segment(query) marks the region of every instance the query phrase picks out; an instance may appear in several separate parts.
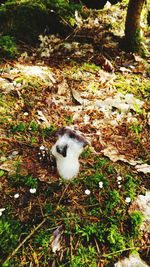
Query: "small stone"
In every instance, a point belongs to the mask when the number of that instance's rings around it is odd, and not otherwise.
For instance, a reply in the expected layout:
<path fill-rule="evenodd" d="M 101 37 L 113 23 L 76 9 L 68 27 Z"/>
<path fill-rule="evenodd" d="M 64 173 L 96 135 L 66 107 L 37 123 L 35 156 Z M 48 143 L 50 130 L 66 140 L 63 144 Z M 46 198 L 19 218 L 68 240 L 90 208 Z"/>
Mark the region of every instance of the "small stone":
<path fill-rule="evenodd" d="M 32 194 L 36 193 L 36 188 L 30 188 L 29 192 Z"/>
<path fill-rule="evenodd" d="M 19 198 L 19 193 L 16 193 L 14 196 L 15 199 Z"/>
<path fill-rule="evenodd" d="M 86 189 L 85 192 L 86 195 L 90 195 L 91 193 L 92 192 L 88 189 Z"/>

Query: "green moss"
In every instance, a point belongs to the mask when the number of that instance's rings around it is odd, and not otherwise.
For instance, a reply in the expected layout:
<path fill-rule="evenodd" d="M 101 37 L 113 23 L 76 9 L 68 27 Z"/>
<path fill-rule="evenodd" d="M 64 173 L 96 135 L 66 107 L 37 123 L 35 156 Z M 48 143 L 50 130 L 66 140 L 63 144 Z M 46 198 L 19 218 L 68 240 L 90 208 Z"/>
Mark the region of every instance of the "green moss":
<path fill-rule="evenodd" d="M 117 90 L 121 91 L 123 93 L 131 93 L 143 99 L 143 95 L 145 97 L 149 97 L 150 89 L 150 81 L 149 81 L 146 79 L 137 75 L 131 74 L 129 73 L 125 75 L 123 75 L 119 73 L 117 73 L 117 76 L 115 81 L 114 84 L 115 85 Z"/>
<path fill-rule="evenodd" d="M 11 58 L 11 59 L 15 57 L 17 54 L 18 53 L 16 44 L 13 37 L 11 37 L 7 35 L 5 36 L 1 36 L 0 39 L 0 56 L 2 57 Z"/>
<path fill-rule="evenodd" d="M 48 11 L 46 10 L 46 6 L 41 2 L 43 1 L 7 1 L 4 5 L 0 7 L 0 29 L 6 34 L 15 35 L 18 40 L 22 40 L 30 42 L 36 40 L 40 32 L 44 31 L 45 26 L 48 24 Z"/>
<path fill-rule="evenodd" d="M 19 242 L 19 237 L 22 231 L 22 228 L 20 224 L 17 220 L 13 219 L 9 216 L 7 216 L 3 215 L 0 219 L 0 245 L 1 257 L 0 261 L 2 264 L 2 259 L 4 259 L 4 257 L 8 256 L 8 254 L 12 252 L 16 247 Z M 7 212 L 6 210 L 5 213 Z"/>

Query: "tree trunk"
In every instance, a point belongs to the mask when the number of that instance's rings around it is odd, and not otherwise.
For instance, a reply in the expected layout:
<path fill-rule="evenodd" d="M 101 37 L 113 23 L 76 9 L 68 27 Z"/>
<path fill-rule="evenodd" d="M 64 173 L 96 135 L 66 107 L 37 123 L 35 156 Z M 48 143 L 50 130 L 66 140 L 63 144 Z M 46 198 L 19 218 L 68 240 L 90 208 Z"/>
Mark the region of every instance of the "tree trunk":
<path fill-rule="evenodd" d="M 130 51 L 143 53 L 144 45 L 143 43 L 144 39 L 142 36 L 142 31 L 140 26 L 141 16 L 142 10 L 144 6 L 145 0 L 129 0 L 128 8 L 127 13 L 125 27 L 125 36 L 124 45 L 126 48 L 126 50 Z"/>

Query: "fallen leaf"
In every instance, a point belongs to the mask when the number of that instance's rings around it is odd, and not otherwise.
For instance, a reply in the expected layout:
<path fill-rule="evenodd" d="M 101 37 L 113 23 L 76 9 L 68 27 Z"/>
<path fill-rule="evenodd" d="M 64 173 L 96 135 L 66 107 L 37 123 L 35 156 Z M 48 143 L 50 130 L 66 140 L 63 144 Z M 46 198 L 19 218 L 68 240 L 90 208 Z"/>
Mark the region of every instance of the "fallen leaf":
<path fill-rule="evenodd" d="M 136 165 L 135 168 L 138 172 L 149 173 L 150 173 L 150 165 L 146 164 L 142 164 L 140 165 Z"/>
<path fill-rule="evenodd" d="M 141 230 L 145 231 L 149 233 L 150 233 L 150 191 L 146 191 L 145 195 L 139 195 L 137 198 L 132 204 L 129 211 L 131 213 L 136 210 L 139 210 L 142 214 L 144 218 L 144 221 L 141 226 Z"/>
<path fill-rule="evenodd" d="M 62 234 L 62 225 L 61 225 L 59 226 L 58 226 L 56 230 L 52 233 L 53 237 L 53 239 L 51 245 L 53 253 L 57 252 L 55 251 L 60 251 L 61 247 L 60 241 Z"/>
<path fill-rule="evenodd" d="M 80 105 L 84 103 L 84 99 L 82 99 L 80 94 L 77 90 L 73 89 L 71 89 L 71 92 L 73 100 L 76 104 Z"/>
<path fill-rule="evenodd" d="M 45 116 L 42 111 L 38 110 L 37 111 L 39 121 L 40 120 L 44 122 L 45 122 L 46 126 L 49 127 L 50 123 L 49 122 Z"/>

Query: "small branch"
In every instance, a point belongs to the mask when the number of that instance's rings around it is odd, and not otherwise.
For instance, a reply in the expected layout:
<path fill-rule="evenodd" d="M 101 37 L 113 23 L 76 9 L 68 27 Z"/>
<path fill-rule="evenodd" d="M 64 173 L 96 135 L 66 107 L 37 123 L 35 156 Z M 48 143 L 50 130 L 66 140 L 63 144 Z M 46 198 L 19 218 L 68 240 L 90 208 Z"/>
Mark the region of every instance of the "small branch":
<path fill-rule="evenodd" d="M 59 205 L 65 194 L 65 193 L 67 190 L 70 184 L 71 183 L 68 183 L 65 188 L 64 191 L 63 191 L 61 196 L 56 207 L 55 211 L 57 211 L 57 210 L 59 207 Z"/>
<path fill-rule="evenodd" d="M 15 256 L 18 251 L 24 244 L 28 239 L 30 239 L 31 236 L 34 235 L 35 232 L 45 223 L 47 219 L 45 218 L 44 218 L 41 223 L 36 226 L 30 233 L 27 237 L 26 235 L 26 237 L 16 248 L 11 254 L 12 255 L 9 255 L 3 263 L 3 264 L 8 262 L 11 258 Z"/>
<path fill-rule="evenodd" d="M 131 247 L 124 249 L 113 252 L 112 253 L 104 254 L 101 256 L 99 257 L 108 257 L 114 255 L 118 253 L 121 253 L 125 251 L 132 250 L 133 250 L 137 249 L 135 250 L 144 249 L 150 248 L 150 244 L 149 246 L 139 247 L 141 246 L 137 247 Z"/>

